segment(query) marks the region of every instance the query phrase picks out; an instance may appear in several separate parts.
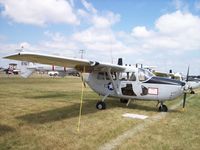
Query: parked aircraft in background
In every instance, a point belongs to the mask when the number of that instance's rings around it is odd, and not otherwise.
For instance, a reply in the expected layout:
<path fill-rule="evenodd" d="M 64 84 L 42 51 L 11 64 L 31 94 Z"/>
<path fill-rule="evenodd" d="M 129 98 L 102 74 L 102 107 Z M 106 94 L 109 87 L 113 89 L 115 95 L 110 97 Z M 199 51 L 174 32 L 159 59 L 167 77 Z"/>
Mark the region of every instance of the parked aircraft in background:
<path fill-rule="evenodd" d="M 199 76 L 189 76 L 188 79 L 188 83 L 190 88 L 190 92 L 191 94 L 195 94 L 194 88 L 195 89 L 196 89 L 200 87 L 200 78 L 197 77 Z"/>
<path fill-rule="evenodd" d="M 156 76 L 165 77 L 178 80 L 183 81 L 187 80 L 186 79 L 186 75 L 185 77 L 182 73 L 176 72 L 178 73 L 173 73 L 172 70 L 169 70 L 169 73 L 157 71 L 153 70 L 152 73 L 156 75 Z M 187 81 L 190 93 L 192 94 L 196 94 L 195 93 L 194 89 L 196 89 L 200 87 L 200 78 L 197 77 L 199 76 L 188 76 L 188 81 Z"/>
<path fill-rule="evenodd" d="M 163 104 L 165 101 L 172 100 L 184 93 L 183 104 L 183 108 L 185 107 L 186 97 L 186 92 L 188 89 L 188 84 L 187 84 L 189 72 L 189 67 L 187 74 L 186 83 L 182 81 L 166 78 L 156 76 L 146 69 L 138 68 L 134 66 L 127 66 L 123 65 L 122 59 L 119 59 L 118 64 L 105 63 L 96 61 L 92 61 L 84 59 L 71 58 L 65 57 L 42 54 L 30 53 L 25 52 L 21 52 L 16 54 L 5 57 L 5 58 L 10 59 L 22 61 L 26 61 L 44 64 L 61 66 L 64 67 L 74 68 L 78 71 L 84 73 L 88 73 L 88 77 L 84 79 L 87 83 L 94 91 L 103 96 L 103 98 L 96 104 L 96 108 L 100 110 L 106 108 L 105 99 L 108 97 L 112 97 L 119 98 L 121 102 L 125 102 L 128 105 L 131 100 L 149 100 L 156 101 L 160 104 L 159 111 L 163 112 L 167 112 L 168 110 L 167 106 Z"/>
<path fill-rule="evenodd" d="M 69 68 L 57 66 L 51 65 L 44 65 L 32 63 L 33 62 L 22 61 L 21 64 L 21 73 L 20 75 L 26 78 L 30 76 L 33 72 L 37 71 L 42 72 L 48 72 L 48 75 L 51 76 L 59 76 L 63 77 L 68 75 L 79 76 L 80 76 L 77 70 L 73 69 L 74 68 Z"/>

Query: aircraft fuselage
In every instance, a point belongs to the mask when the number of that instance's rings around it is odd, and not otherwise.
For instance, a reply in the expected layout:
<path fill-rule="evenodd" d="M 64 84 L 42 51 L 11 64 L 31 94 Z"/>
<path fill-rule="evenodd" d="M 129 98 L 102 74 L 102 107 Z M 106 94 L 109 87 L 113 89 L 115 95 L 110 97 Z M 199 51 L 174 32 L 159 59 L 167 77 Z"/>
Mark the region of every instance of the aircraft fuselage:
<path fill-rule="evenodd" d="M 183 82 L 171 79 L 163 78 L 152 76 L 148 76 L 148 73 L 144 72 L 146 70 L 138 69 L 137 68 L 133 70 L 128 70 L 124 72 L 113 72 L 111 73 L 112 77 L 112 79 L 110 79 L 107 72 L 95 72 L 95 71 L 89 74 L 88 78 L 86 80 L 87 84 L 97 93 L 103 96 L 108 95 L 112 97 L 124 98 L 128 99 L 149 100 L 161 101 L 170 100 L 175 98 L 179 96 L 183 93 L 183 86 L 186 84 Z"/>

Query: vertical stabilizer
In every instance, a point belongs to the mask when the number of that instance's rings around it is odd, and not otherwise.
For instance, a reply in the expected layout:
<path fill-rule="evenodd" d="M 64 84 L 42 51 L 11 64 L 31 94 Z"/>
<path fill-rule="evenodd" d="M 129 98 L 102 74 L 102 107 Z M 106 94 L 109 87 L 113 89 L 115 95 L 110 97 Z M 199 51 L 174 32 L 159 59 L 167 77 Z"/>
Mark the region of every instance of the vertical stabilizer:
<path fill-rule="evenodd" d="M 36 68 L 33 63 L 22 61 L 21 64 L 21 71 L 20 75 L 25 78 L 29 77 L 36 69 Z"/>
<path fill-rule="evenodd" d="M 118 65 L 122 65 L 121 66 L 123 65 L 123 61 L 122 58 L 118 58 Z"/>

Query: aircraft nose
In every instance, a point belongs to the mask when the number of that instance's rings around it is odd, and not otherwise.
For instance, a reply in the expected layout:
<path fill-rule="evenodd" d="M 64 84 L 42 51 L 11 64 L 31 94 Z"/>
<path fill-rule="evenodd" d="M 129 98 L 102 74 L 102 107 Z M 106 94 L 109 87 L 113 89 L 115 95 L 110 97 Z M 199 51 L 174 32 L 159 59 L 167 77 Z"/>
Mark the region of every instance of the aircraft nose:
<path fill-rule="evenodd" d="M 148 79 L 147 83 L 152 83 L 163 84 L 176 85 L 185 86 L 185 82 L 180 81 L 178 80 L 166 78 L 154 76 L 155 77 L 152 77 L 149 81 Z"/>

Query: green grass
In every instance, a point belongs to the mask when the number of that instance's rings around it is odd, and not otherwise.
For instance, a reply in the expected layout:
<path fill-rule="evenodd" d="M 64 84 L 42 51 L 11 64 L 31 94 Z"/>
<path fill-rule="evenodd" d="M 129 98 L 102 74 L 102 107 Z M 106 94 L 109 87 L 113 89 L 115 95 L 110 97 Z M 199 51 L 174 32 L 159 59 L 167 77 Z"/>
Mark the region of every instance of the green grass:
<path fill-rule="evenodd" d="M 127 107 L 119 102 L 118 100 L 110 98 L 106 101 L 107 105 L 107 109 L 103 111 L 99 111 L 95 108 L 96 102 L 101 98 L 88 87 L 84 89 L 84 95 L 83 112 L 81 120 L 80 133 L 77 132 L 77 127 L 79 111 L 81 90 L 81 82 L 79 78 L 68 77 L 64 78 L 48 78 L 40 76 L 24 79 L 17 77 L 5 77 L 0 77 L 0 149 L 34 149 L 95 149 L 115 138 L 136 125 L 144 123 L 144 120 L 136 120 L 124 118 L 123 119 L 122 114 L 128 112 L 142 114 L 150 116 L 157 114 L 157 108 L 155 108 L 156 102 L 141 102 L 131 103 L 129 107 Z M 200 95 L 197 95 L 187 103 L 188 108 L 186 112 L 182 113 L 178 111 L 169 112 L 166 118 L 154 124 L 134 138 L 127 141 L 118 148 L 121 149 L 175 149 L 196 149 L 200 146 L 198 142 L 199 140 L 200 142 L 199 129 L 199 108 L 200 104 L 199 99 Z M 168 102 L 168 106 L 179 101 Z M 187 144 L 193 145 L 191 147 L 187 146 Z"/>
<path fill-rule="evenodd" d="M 200 95 L 198 94 L 197 94 L 188 101 L 187 102 L 187 109 L 183 112 L 172 112 L 168 114 L 165 118 L 157 122 L 156 122 L 147 128 L 141 133 L 139 134 L 135 137 L 131 139 L 129 139 L 122 145 L 117 148 L 118 149 L 132 149 L 134 146 L 134 149 L 138 149 L 159 150 L 199 150 L 200 144 L 200 110 Z"/>

